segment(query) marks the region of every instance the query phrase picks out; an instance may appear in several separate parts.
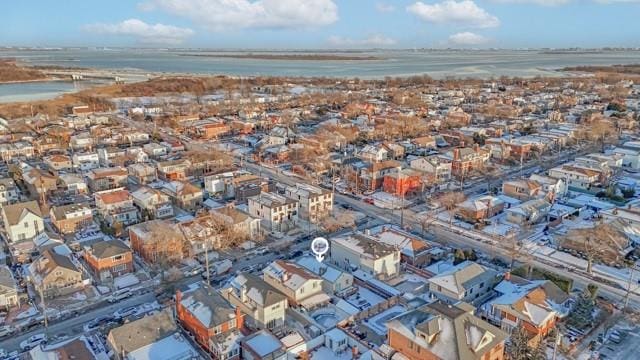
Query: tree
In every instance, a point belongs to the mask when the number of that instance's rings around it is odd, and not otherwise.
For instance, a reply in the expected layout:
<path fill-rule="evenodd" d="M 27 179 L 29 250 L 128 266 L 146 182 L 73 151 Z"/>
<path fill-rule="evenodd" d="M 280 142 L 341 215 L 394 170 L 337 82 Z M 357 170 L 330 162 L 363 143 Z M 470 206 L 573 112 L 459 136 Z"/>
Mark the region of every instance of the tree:
<path fill-rule="evenodd" d="M 577 297 L 576 302 L 574 308 L 568 316 L 567 321 L 567 325 L 571 326 L 579 330 L 584 330 L 591 326 L 593 319 L 593 313 L 595 306 L 595 301 L 592 297 L 590 292 L 586 289 Z"/>
<path fill-rule="evenodd" d="M 590 295 L 592 299 L 596 299 L 597 293 L 599 289 L 597 285 L 592 283 L 591 283 L 587 286 L 587 290 Z"/>
<path fill-rule="evenodd" d="M 529 339 L 527 334 L 523 327 L 515 327 L 511 333 L 510 339 L 509 343 L 507 347 L 507 351 L 510 360 L 528 360 L 529 347 L 528 342 Z"/>
<path fill-rule="evenodd" d="M 599 221 L 593 227 L 589 228 L 577 229 L 569 231 L 566 236 L 560 239 L 560 246 L 567 248 L 573 248 L 581 252 L 587 261 L 587 266 L 586 271 L 591 274 L 594 261 L 601 261 L 606 259 L 612 248 L 616 249 L 621 246 L 618 242 L 620 237 L 625 237 L 609 224 Z"/>
<path fill-rule="evenodd" d="M 450 191 L 443 194 L 438 198 L 438 202 L 449 212 L 449 226 L 452 227 L 452 222 L 455 214 L 455 210 L 458 206 L 461 203 L 465 200 L 466 196 L 463 192 Z"/>
<path fill-rule="evenodd" d="M 463 250 L 461 249 L 456 249 L 454 253 L 454 259 L 453 264 L 456 265 L 466 260 L 466 256 Z"/>

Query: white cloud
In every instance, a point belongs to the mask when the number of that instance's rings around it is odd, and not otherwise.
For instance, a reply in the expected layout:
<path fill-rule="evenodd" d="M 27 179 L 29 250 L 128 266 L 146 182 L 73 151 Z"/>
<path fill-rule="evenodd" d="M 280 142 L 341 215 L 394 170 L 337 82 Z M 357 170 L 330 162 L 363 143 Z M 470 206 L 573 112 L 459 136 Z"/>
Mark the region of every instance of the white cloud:
<path fill-rule="evenodd" d="M 466 46 L 481 45 L 486 43 L 490 40 L 485 37 L 471 32 L 459 32 L 461 33 L 452 34 L 448 39 L 450 44 L 455 45 L 462 46 Z"/>
<path fill-rule="evenodd" d="M 484 28 L 495 27 L 499 26 L 500 22 L 496 16 L 490 14 L 485 10 L 476 5 L 472 0 L 464 0 L 458 2 L 454 0 L 446 0 L 442 2 L 434 4 L 426 4 L 419 1 L 407 7 L 407 11 L 421 19 L 428 22 L 440 24 L 455 24 L 469 27 Z"/>
<path fill-rule="evenodd" d="M 387 13 L 395 11 L 395 6 L 386 3 L 378 2 L 375 6 L 376 10 L 381 13 Z"/>
<path fill-rule="evenodd" d="M 146 10 L 160 9 L 170 14 L 187 18 L 208 29 L 215 31 L 222 31 L 232 29 L 256 28 L 267 29 L 300 28 L 323 26 L 335 23 L 338 19 L 338 8 L 333 0 L 149 0 L 138 6 Z"/>
<path fill-rule="evenodd" d="M 491 0 L 494 2 L 499 3 L 503 3 L 526 4 L 532 4 L 544 6 L 557 6 L 566 4 L 572 1 L 573 0 Z"/>
<path fill-rule="evenodd" d="M 85 30 L 99 34 L 115 35 L 130 36 L 136 38 L 139 42 L 147 44 L 159 44 L 176 45 L 181 43 L 189 37 L 194 34 L 194 31 L 188 28 L 182 28 L 170 25 L 159 24 L 148 24 L 141 20 L 137 19 L 128 19 L 119 23 L 111 24 L 100 23 L 85 25 Z"/>
<path fill-rule="evenodd" d="M 385 47 L 394 45 L 397 43 L 395 39 L 390 38 L 380 34 L 375 34 L 363 39 L 356 39 L 345 37 L 337 36 L 333 36 L 329 37 L 327 41 L 330 46 L 339 47 Z"/>

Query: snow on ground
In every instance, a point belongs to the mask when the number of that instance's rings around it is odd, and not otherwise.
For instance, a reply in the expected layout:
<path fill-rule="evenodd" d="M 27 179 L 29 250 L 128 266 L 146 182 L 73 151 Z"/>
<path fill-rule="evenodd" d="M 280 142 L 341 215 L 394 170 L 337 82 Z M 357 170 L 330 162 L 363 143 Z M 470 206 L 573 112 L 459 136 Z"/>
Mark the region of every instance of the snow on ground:
<path fill-rule="evenodd" d="M 367 289 L 362 287 L 359 287 L 357 292 L 346 299 L 352 305 L 361 310 L 364 310 L 384 301 L 384 299 L 378 295 Z"/>
<path fill-rule="evenodd" d="M 381 336 L 387 335 L 387 330 L 386 323 L 391 319 L 405 312 L 406 310 L 404 306 L 396 305 L 382 312 L 367 320 L 366 321 L 366 326 L 372 329 L 376 333 Z"/>
<path fill-rule="evenodd" d="M 37 309 L 33 307 L 29 307 L 28 309 L 18 314 L 18 315 L 14 318 L 18 320 L 23 319 L 37 315 L 39 313 Z"/>
<path fill-rule="evenodd" d="M 130 273 L 119 277 L 114 278 L 114 284 L 117 289 L 120 289 L 132 286 L 137 284 L 140 282 L 138 278 L 133 274 Z"/>
<path fill-rule="evenodd" d="M 322 346 L 312 351 L 311 356 L 311 360 L 325 360 L 329 359 L 336 360 L 350 360 L 353 358 L 351 352 L 349 348 L 345 351 L 339 354 L 335 354 L 332 350 L 324 346 Z"/>
<path fill-rule="evenodd" d="M 80 292 L 76 292 L 70 297 L 74 300 L 81 301 L 83 301 L 87 299 L 87 297 L 84 293 Z"/>
<path fill-rule="evenodd" d="M 99 293 L 103 295 L 108 293 L 112 290 L 109 287 L 105 286 L 97 286 L 97 289 Z"/>

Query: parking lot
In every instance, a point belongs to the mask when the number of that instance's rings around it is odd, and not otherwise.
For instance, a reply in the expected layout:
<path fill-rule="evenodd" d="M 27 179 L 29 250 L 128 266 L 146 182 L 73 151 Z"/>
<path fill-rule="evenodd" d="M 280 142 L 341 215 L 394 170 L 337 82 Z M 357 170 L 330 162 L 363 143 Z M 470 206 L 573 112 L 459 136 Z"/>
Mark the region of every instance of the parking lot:
<path fill-rule="evenodd" d="M 619 360 L 636 359 L 640 358 L 640 326 L 623 321 L 622 321 L 607 332 L 604 338 L 604 343 L 598 347 L 597 352 L 600 359 L 610 359 Z"/>

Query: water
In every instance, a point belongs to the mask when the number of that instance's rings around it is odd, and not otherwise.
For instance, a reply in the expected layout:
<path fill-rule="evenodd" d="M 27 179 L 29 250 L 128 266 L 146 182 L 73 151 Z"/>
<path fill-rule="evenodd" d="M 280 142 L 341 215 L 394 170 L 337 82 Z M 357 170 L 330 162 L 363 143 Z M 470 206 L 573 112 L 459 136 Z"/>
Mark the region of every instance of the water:
<path fill-rule="evenodd" d="M 4 84 L 0 84 L 0 103 L 41 100 L 54 98 L 65 93 L 75 92 L 95 85 L 97 83 L 91 82 L 52 81 L 42 81 L 40 82 L 12 83 Z"/>
<path fill-rule="evenodd" d="M 504 76 L 556 76 L 560 74 L 557 69 L 568 66 L 583 65 L 604 65 L 640 63 L 640 51 L 608 51 L 584 53 L 553 53 L 530 50 L 461 51 L 449 50 L 416 51 L 406 50 L 369 51 L 343 54 L 353 56 L 378 56 L 380 60 L 332 61 L 242 59 L 179 55 L 195 51 L 118 49 L 110 50 L 67 49 L 63 50 L 0 50 L 0 57 L 12 57 L 37 65 L 52 65 L 120 70 L 134 70 L 141 73 L 150 72 L 213 74 L 240 76 L 316 76 L 339 77 L 382 78 L 386 76 L 405 76 L 425 74 L 435 78 L 443 78 L 448 76 L 486 78 Z M 68 88 L 56 90 L 50 87 L 67 85 L 38 83 L 41 85 L 23 84 L 12 87 L 13 95 L 0 89 L 0 96 L 19 96 L 27 94 L 32 97 L 40 86 L 43 97 L 69 90 Z"/>

